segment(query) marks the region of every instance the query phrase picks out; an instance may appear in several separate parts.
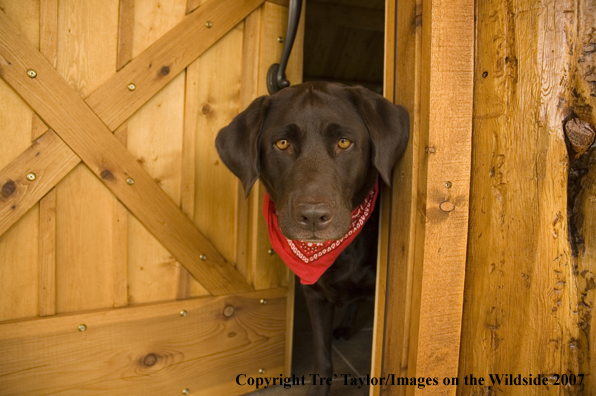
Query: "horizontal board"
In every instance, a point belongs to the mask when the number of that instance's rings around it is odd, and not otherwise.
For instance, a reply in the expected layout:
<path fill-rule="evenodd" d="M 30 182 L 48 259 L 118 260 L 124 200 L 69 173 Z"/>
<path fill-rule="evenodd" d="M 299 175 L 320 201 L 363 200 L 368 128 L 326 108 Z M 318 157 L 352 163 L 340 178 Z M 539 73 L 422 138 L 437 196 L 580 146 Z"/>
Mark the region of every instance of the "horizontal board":
<path fill-rule="evenodd" d="M 285 332 L 286 289 L 280 288 L 271 290 L 224 297 L 212 297 L 144 306 L 106 310 L 91 313 L 62 315 L 0 324 L 0 375 L 3 395 L 155 395 L 178 394 L 184 389 L 189 389 L 193 395 L 238 394 L 248 391 L 235 384 L 237 374 L 257 376 L 261 367 L 271 376 L 282 373 Z"/>

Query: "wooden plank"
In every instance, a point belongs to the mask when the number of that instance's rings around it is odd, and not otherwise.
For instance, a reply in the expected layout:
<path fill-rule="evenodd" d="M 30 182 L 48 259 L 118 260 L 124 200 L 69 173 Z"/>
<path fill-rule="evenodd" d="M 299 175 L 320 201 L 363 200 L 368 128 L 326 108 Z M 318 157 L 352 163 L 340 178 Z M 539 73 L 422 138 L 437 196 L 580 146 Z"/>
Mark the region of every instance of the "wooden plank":
<path fill-rule="evenodd" d="M 56 315 L 56 190 L 52 189 L 47 195 L 40 200 L 39 211 L 40 236 L 39 241 L 39 251 L 40 255 L 39 262 L 39 315 L 42 316 Z"/>
<path fill-rule="evenodd" d="M 286 301 L 284 288 L 232 296 L 195 299 L 183 301 L 65 315 L 0 324 L 0 353 L 3 357 L 0 367 L 3 395 L 33 394 L 38 395 L 61 394 L 125 395 L 178 394 L 184 389 L 189 389 L 192 395 L 236 395 L 252 390 L 237 385 L 235 379 L 238 374 L 244 373 L 251 376 L 260 376 L 258 369 L 264 368 L 267 376 L 274 377 L 282 373 Z M 80 325 L 85 325 L 84 331 L 79 330 Z"/>
<path fill-rule="evenodd" d="M 460 340 L 466 260 L 471 153 L 474 53 L 474 0 L 461 0 L 447 3 L 436 1 L 423 4 L 423 63 L 429 67 L 428 81 L 421 90 L 421 129 L 428 132 L 429 147 L 436 149 L 428 158 L 426 173 L 421 178 L 427 196 L 424 256 L 420 258 L 422 262 L 420 297 L 420 308 L 412 322 L 419 332 L 411 340 L 411 352 L 416 353 L 415 363 L 409 371 L 423 377 L 458 378 Z M 454 394 L 456 387 L 440 384 L 435 393 L 440 394 Z M 453 108 L 452 103 L 458 103 L 456 112 Z M 417 389 L 415 393 L 423 392 Z"/>
<path fill-rule="evenodd" d="M 57 64 L 57 50 L 58 18 L 58 5 L 57 0 L 40 0 L 39 5 L 39 11 L 40 15 L 39 22 L 39 43 L 40 51 L 55 68 Z M 34 114 L 32 121 L 32 142 L 40 137 L 43 133 L 47 132 L 48 128 L 38 116 Z"/>
<path fill-rule="evenodd" d="M 2 297 L 0 301 L 0 321 L 38 316 L 39 310 L 38 294 L 39 290 L 39 246 L 37 242 L 39 235 L 39 207 L 35 205 L 9 230 L 0 237 L 0 285 L 2 291 Z"/>
<path fill-rule="evenodd" d="M 566 117 L 575 109 L 586 109 L 573 75 L 581 64 L 576 57 L 580 53 L 576 35 L 581 31 L 578 21 L 586 10 L 575 0 L 536 4 L 523 0 L 512 8 L 500 3 L 477 3 L 477 48 L 483 48 L 476 52 L 472 189 L 470 205 L 470 226 L 464 316 L 462 329 L 461 372 L 472 368 L 481 375 L 515 367 L 516 372 L 586 374 L 582 386 L 550 387 L 539 389 L 514 389 L 517 395 L 573 395 L 590 394 L 591 371 L 581 364 L 590 360 L 589 347 L 585 342 L 586 321 L 581 308 L 591 298 L 584 294 L 582 271 L 573 261 L 567 236 L 567 155 L 562 128 Z M 514 388 L 500 385 L 491 387 L 497 393 L 511 392 Z M 485 392 L 486 386 L 477 385 L 468 387 L 467 392 Z"/>
<path fill-rule="evenodd" d="M 221 256 L 217 251 L 196 229 L 192 223 L 164 193 L 96 116 L 41 55 L 18 32 L 4 14 L 0 14 L 0 76 L 6 81 L 32 106 L 45 122 L 57 132 L 81 158 L 94 174 L 101 178 L 112 191 L 122 202 L 196 277 L 204 281 L 209 290 L 215 294 L 232 293 L 250 289 L 244 280 Z M 35 79 L 27 77 L 27 70 L 33 67 L 38 71 Z M 134 180 L 134 184 L 127 183 L 128 179 Z M 202 255 L 206 255 L 206 260 L 201 260 Z M 86 130 L 82 135 L 79 130 Z"/>
<path fill-rule="evenodd" d="M 220 129 L 229 124 L 239 111 L 240 82 L 242 73 L 242 53 L 244 34 L 244 24 L 240 23 L 198 59 L 198 106 L 194 111 L 198 113 L 197 122 L 195 177 L 195 198 L 194 221 L 198 228 L 217 248 L 230 263 L 236 260 L 236 240 L 237 196 L 238 180 L 222 163 L 215 148 L 215 139 Z M 221 72 L 222 65 L 226 65 L 225 73 Z"/>
<path fill-rule="evenodd" d="M 187 69 L 185 74 L 186 80 L 185 95 L 184 128 L 183 137 L 181 181 L 180 200 L 181 198 L 181 209 L 190 219 L 194 218 L 196 178 L 195 166 L 196 158 L 196 141 L 198 120 L 199 72 L 198 61 L 194 61 Z M 178 299 L 184 299 L 190 297 L 190 287 L 192 279 L 189 272 L 184 267 L 180 267 L 179 271 L 178 288 Z M 196 295 L 203 295 L 208 294 L 207 289 L 200 290 L 201 284 L 196 280 L 195 291 Z"/>
<path fill-rule="evenodd" d="M 466 253 L 470 158 L 474 32 L 474 3 L 470 1 L 441 2 L 435 1 L 421 5 L 415 1 L 405 1 L 394 4 L 397 40 L 390 44 L 394 49 L 386 58 L 388 68 L 393 69 L 390 79 L 394 85 L 387 87 L 386 93 L 408 109 L 411 119 L 411 141 L 403 159 L 394 171 L 390 256 L 387 277 L 387 292 L 383 372 L 406 377 L 437 377 L 441 381 L 432 394 L 455 394 L 456 387 L 443 385 L 442 378 L 457 378 Z M 382 394 L 394 395 L 417 394 L 424 391 L 415 387 L 387 387 L 381 390 Z M 448 212 L 445 206 L 445 202 L 454 204 L 455 210 Z M 456 112 L 451 103 L 458 103 Z"/>
<path fill-rule="evenodd" d="M 122 304 L 122 296 L 114 295 L 115 287 L 121 280 L 114 275 L 126 264 L 126 255 L 121 254 L 117 237 L 126 233 L 126 223 L 116 221 L 114 209 L 118 205 L 116 197 L 83 165 L 78 165 L 57 187 L 56 215 L 57 227 L 56 254 L 57 312 L 68 312 L 116 306 Z M 116 58 L 118 26 L 118 0 L 113 0 L 100 3 L 82 3 L 72 0 L 59 1 L 56 44 L 58 48 L 56 70 L 80 96 L 85 96 L 112 75 L 116 65 Z M 101 32 L 101 38 L 94 32 Z"/>
<path fill-rule="evenodd" d="M 3 297 L 0 301 L 0 320 L 28 317 L 38 315 L 38 293 L 39 261 L 37 241 L 39 229 L 38 207 L 33 203 L 29 211 L 20 211 L 21 217 L 12 217 L 6 220 L 13 225 L 11 229 L 0 232 L 0 289 Z M 34 114 L 24 101 L 4 81 L 0 81 L 0 101 L 2 109 L 0 113 L 0 169 L 4 168 L 15 161 L 32 144 L 31 131 Z M 39 6 L 36 1 L 24 1 L 0 0 L 0 7 L 22 32 L 36 47 L 39 42 Z M 0 189 L 0 202 L 4 201 Z"/>
<path fill-rule="evenodd" d="M 128 151 L 158 184 L 174 203 L 179 206 L 181 188 L 182 146 L 184 115 L 184 105 L 185 75 L 181 74 L 169 84 L 128 120 Z M 134 304 L 176 299 L 178 294 L 179 264 L 176 259 L 138 220 L 131 216 L 129 222 L 129 301 Z"/>
<path fill-rule="evenodd" d="M 85 100 L 99 117 L 110 129 L 114 129 L 124 121 L 150 98 L 183 70 L 202 53 L 206 50 L 262 3 L 264 0 L 223 0 L 209 2 L 191 14 L 123 68 Z M 128 87 L 131 83 L 135 84 L 135 90 L 131 91 Z M 211 29 L 205 26 L 209 20 L 212 24 Z"/>
<path fill-rule="evenodd" d="M 182 163 L 181 159 L 185 109 L 185 72 L 183 72 L 149 100 L 127 122 L 127 149 L 134 158 L 157 183 L 176 205 L 180 206 Z M 130 302 L 134 304 L 177 299 L 178 291 L 178 282 L 181 265 L 172 255 L 138 220 L 131 215 L 129 225 L 129 260 L 128 277 Z M 142 0 L 135 5 L 135 17 L 133 41 L 134 45 L 132 56 L 137 56 L 149 47 L 164 34 L 185 17 L 184 1 L 176 0 L 160 1 L 146 1 Z"/>
<path fill-rule="evenodd" d="M 79 162 L 79 158 L 74 154 L 54 132 L 50 131 L 33 143 L 30 148 L 25 151 L 0 172 L 0 185 L 2 189 L 0 201 L 0 235 L 4 234 L 13 224 L 33 206 L 60 180 Z M 31 181 L 27 179 L 27 175 L 31 173 L 35 174 L 35 179 Z"/>
<path fill-rule="evenodd" d="M 118 71 L 133 59 L 133 41 L 134 33 L 135 11 L 135 0 L 120 0 L 119 9 L 118 46 L 116 67 Z"/>

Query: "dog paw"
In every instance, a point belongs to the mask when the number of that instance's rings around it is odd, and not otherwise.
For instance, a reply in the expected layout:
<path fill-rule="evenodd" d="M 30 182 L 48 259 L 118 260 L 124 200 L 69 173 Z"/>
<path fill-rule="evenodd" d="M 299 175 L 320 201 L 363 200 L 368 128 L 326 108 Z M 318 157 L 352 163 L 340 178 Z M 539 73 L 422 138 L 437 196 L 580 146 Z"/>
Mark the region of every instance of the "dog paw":
<path fill-rule="evenodd" d="M 338 327 L 334 329 L 333 334 L 334 339 L 338 341 L 346 341 L 350 339 L 354 333 L 353 329 L 349 327 Z"/>

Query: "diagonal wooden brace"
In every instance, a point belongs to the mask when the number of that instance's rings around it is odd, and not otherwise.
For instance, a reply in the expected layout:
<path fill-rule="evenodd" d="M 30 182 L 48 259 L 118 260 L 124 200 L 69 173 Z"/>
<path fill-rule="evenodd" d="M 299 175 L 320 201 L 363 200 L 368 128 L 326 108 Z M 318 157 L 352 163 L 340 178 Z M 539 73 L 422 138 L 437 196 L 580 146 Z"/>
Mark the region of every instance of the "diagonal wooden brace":
<path fill-rule="evenodd" d="M 161 189 L 120 143 L 106 126 L 42 55 L 18 30 L 5 14 L 0 11 L 0 75 L 33 109 L 80 158 L 88 167 L 177 259 L 194 276 L 215 296 L 249 291 L 251 288 L 242 276 L 233 268 L 198 230 L 192 222 Z M 35 70 L 35 78 L 29 72 Z"/>

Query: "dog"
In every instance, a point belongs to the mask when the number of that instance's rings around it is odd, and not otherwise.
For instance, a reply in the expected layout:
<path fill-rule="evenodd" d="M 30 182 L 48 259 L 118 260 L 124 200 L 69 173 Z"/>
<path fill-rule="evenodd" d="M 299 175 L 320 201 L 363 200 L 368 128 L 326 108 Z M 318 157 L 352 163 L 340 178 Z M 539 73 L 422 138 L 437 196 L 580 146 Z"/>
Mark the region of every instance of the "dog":
<path fill-rule="evenodd" d="M 409 136 L 409 116 L 404 108 L 363 87 L 351 87 L 336 83 L 310 82 L 285 88 L 273 95 L 259 97 L 219 132 L 216 138 L 216 148 L 222 161 L 241 181 L 247 196 L 255 182 L 260 179 L 266 189 L 264 213 L 269 227 L 269 235 L 274 249 L 300 278 L 313 328 L 314 354 L 313 372 L 324 378 L 332 378 L 331 346 L 332 338 L 350 338 L 352 330 L 350 322 L 354 319 L 357 301 L 374 294 L 376 271 L 378 224 L 378 210 L 373 210 L 379 177 L 390 186 L 392 169 L 405 150 Z M 348 304 L 346 319 L 333 331 L 333 314 L 335 305 Z M 308 396 L 329 395 L 330 384 L 324 381 L 310 386 Z"/>

